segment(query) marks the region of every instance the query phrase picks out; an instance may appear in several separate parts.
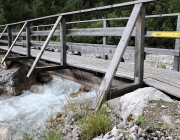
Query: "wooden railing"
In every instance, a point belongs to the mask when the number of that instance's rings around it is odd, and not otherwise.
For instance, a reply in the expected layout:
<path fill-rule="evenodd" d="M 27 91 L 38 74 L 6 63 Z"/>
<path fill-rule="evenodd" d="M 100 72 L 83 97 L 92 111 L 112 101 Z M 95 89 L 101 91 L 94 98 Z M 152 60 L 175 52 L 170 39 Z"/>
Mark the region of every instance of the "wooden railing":
<path fill-rule="evenodd" d="M 120 20 L 127 20 L 130 18 L 128 17 L 124 17 L 120 18 L 111 18 L 103 19 L 89 20 L 81 21 L 67 22 L 66 25 L 73 24 L 83 23 L 96 22 L 103 22 L 103 27 L 101 28 L 96 28 L 74 29 L 67 29 L 66 32 L 66 36 L 102 36 L 103 38 L 103 44 L 98 44 L 78 43 L 67 43 L 67 50 L 72 51 L 76 51 L 86 53 L 95 53 L 112 57 L 113 56 L 116 49 L 117 45 L 108 45 L 108 37 L 121 36 L 125 28 L 126 27 L 109 27 L 109 21 Z M 174 56 L 174 60 L 173 69 L 179 71 L 179 67 L 180 59 L 179 61 L 180 51 L 180 39 L 178 38 L 177 37 L 175 45 L 175 49 L 170 49 L 150 48 L 151 47 L 145 48 L 145 53 L 148 54 L 169 55 Z M 33 46 L 37 46 L 41 47 L 42 46 L 44 42 L 40 41 L 40 37 L 45 37 L 49 35 L 50 31 L 51 30 L 39 30 L 43 27 L 51 27 L 55 24 L 51 24 L 47 25 L 43 25 L 33 26 L 29 27 L 31 28 L 30 36 L 33 37 L 33 36 L 37 37 L 37 41 L 34 40 L 30 40 L 30 45 Z M 171 17 L 177 17 L 177 31 L 180 31 L 180 13 L 175 13 L 173 14 L 149 15 L 145 17 L 148 18 L 152 18 Z M 9 31 L 8 29 L 8 33 L 5 33 L 5 32 L 7 28 L 10 29 L 6 26 L 5 30 L 3 32 L 0 37 L 4 36 L 9 36 L 9 34 L 13 37 L 8 37 L 8 39 L 9 40 L 0 40 L 1 43 L 11 44 L 14 39 L 18 34 L 18 32 L 13 32 L 9 33 Z M 55 50 L 60 49 L 62 43 L 58 42 L 49 42 L 49 43 L 46 49 L 50 48 Z M 134 47 L 132 46 L 128 46 L 125 52 L 125 56 L 134 56 Z M 20 40 L 22 41 L 16 41 L 15 45 L 20 45 L 27 46 L 27 44 L 25 40 Z M 155 37 L 151 34 L 156 31 L 147 31 L 145 37 Z M 59 36 L 61 32 L 60 30 L 55 30 L 55 32 L 52 36 Z M 22 32 L 20 36 L 25 37 L 26 37 L 26 32 Z M 131 36 L 135 36 L 135 28 L 134 30 Z M 34 29 L 38 29 L 35 32 Z M 13 38 L 12 40 L 9 38 Z"/>

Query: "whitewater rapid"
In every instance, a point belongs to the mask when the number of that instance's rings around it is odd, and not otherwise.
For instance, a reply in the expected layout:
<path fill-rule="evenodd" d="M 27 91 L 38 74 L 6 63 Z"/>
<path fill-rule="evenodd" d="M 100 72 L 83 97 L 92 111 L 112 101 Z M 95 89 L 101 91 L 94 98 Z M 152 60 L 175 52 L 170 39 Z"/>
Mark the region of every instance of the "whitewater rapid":
<path fill-rule="evenodd" d="M 45 124 L 46 119 L 54 113 L 60 111 L 62 106 L 65 105 L 67 97 L 70 93 L 79 91 L 80 85 L 80 84 L 67 80 L 62 79 L 54 76 L 52 81 L 51 81 L 47 84 L 37 84 L 38 90 L 39 88 L 39 93 L 33 93 L 29 90 L 23 91 L 22 95 L 15 97 L 0 96 L 0 131 L 4 129 L 1 128 L 9 128 L 11 131 L 12 138 L 18 137 L 22 135 L 23 132 L 31 133 L 33 130 L 37 130 Z M 95 90 L 91 90 L 90 93 L 95 93 Z"/>

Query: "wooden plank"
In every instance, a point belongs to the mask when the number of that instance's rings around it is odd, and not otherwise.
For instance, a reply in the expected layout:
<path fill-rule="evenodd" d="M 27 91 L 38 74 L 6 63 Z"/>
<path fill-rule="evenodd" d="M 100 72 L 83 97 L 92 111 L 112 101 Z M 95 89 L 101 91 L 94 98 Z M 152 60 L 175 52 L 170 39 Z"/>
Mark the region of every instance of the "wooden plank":
<path fill-rule="evenodd" d="M 174 56 L 173 70 L 179 71 L 180 61 L 180 56 Z M 176 38 L 175 45 L 175 50 L 180 50 L 180 38 L 178 38 L 177 40 Z M 180 15 L 178 15 L 177 24 L 177 31 L 180 31 Z M 179 54 L 180 54 L 180 53 L 179 52 Z"/>
<path fill-rule="evenodd" d="M 9 49 L 6 54 L 2 60 L 1 64 L 2 62 L 3 64 L 5 60 L 12 49 L 16 42 L 18 38 L 22 32 L 25 27 L 26 27 L 27 23 L 26 21 L 20 31 L 11 45 Z M 10 42 L 11 38 L 12 37 L 9 37 L 8 42 L 12 43 L 11 42 L 11 40 Z M 10 31 L 10 33 L 11 33 L 11 32 Z"/>
<path fill-rule="evenodd" d="M 107 45 L 97 44 L 79 43 L 73 43 L 67 42 L 67 46 L 69 51 L 76 51 L 84 53 L 95 53 L 104 54 L 104 53 L 108 55 L 113 56 L 117 46 L 115 45 Z M 146 48 L 145 49 L 146 54 L 152 54 L 163 55 L 180 56 L 180 52 L 179 50 L 169 49 L 150 48 L 148 48 L 150 47 Z M 134 46 L 127 46 L 125 53 L 126 56 L 131 55 L 133 56 L 134 54 L 135 49 Z M 48 47 L 52 47 L 58 49 L 62 46 L 61 45 L 59 42 L 49 42 Z M 37 46 L 41 46 L 43 45 L 43 41 L 31 41 L 31 44 Z M 16 45 L 21 45 L 25 46 L 26 45 L 24 41 L 18 41 L 17 40 Z M 7 40 L 0 40 L 1 43 L 8 43 Z"/>
<path fill-rule="evenodd" d="M 106 36 L 122 36 L 123 30 L 124 32 L 124 27 L 109 27 L 107 28 L 90 28 L 74 29 L 68 29 L 67 32 L 67 36 L 103 36 L 101 37 Z M 48 36 L 48 35 L 50 31 L 51 30 L 48 30 L 44 31 L 34 31 L 32 32 L 32 36 Z M 54 34 L 54 36 L 59 36 L 60 32 L 61 32 L 60 30 L 56 30 Z M 135 32 L 133 32 L 132 36 L 135 36 Z M 23 33 L 22 35 L 24 35 Z"/>
<path fill-rule="evenodd" d="M 62 16 L 59 16 L 51 31 L 48 36 L 41 49 L 41 50 L 35 60 L 29 71 L 27 75 L 27 77 L 29 77 L 33 71 L 37 63 L 41 57 L 50 40 L 56 29 L 62 18 Z"/>
<path fill-rule="evenodd" d="M 178 85 L 179 85 L 180 80 L 180 74 L 179 72 L 165 69 L 159 69 L 155 68 L 145 67 L 144 81 L 147 85 L 151 85 L 145 80 L 151 78 L 162 83 L 171 85 L 173 87 L 180 88 Z M 87 70 L 97 71 L 98 72 L 105 73 L 107 69 L 110 62 L 111 61 L 98 59 L 92 58 L 87 58 L 80 56 L 69 56 L 68 54 L 68 62 L 67 60 L 68 65 Z M 121 63 L 121 64 L 118 68 L 116 75 L 117 77 L 121 77 L 131 79 L 133 79 L 133 65 L 128 64 L 124 63 Z M 45 52 L 42 58 L 44 60 L 48 60 L 52 62 L 59 63 L 59 57 L 60 59 L 59 53 L 55 52 Z M 22 54 L 26 55 L 26 48 L 19 47 L 15 46 L 12 51 L 13 52 L 21 53 Z M 39 52 L 39 50 L 32 50 L 32 56 L 35 57 L 36 57 Z M 174 95 L 179 93 L 175 90 L 173 90 L 169 89 L 169 93 Z M 1 46 L 0 48 L 1 48 L 4 50 L 8 50 L 8 49 L 7 45 L 6 47 Z M 161 88 L 161 84 L 159 87 L 157 87 L 155 88 L 159 89 Z M 151 82 L 155 85 L 157 83 L 155 82 Z"/>
<path fill-rule="evenodd" d="M 180 88 L 175 87 L 168 84 L 166 84 L 162 82 L 155 80 L 151 78 L 148 78 L 143 81 L 146 83 L 146 84 L 156 88 L 160 90 L 170 94 L 179 98 L 180 98 L 180 94 L 179 94 L 180 92 Z"/>
<path fill-rule="evenodd" d="M 145 32 L 145 9 L 144 4 L 141 9 L 141 11 L 138 17 L 136 25 L 136 30 L 135 47 L 135 62 L 134 75 L 135 77 L 134 82 L 137 84 L 143 85 L 143 81 L 144 67 L 144 52 L 145 36 L 144 38 Z"/>
<path fill-rule="evenodd" d="M 67 54 L 66 40 L 66 20 L 64 16 L 63 15 L 60 25 L 61 32 L 60 37 L 61 48 L 58 48 L 62 51 L 61 52 L 60 62 L 61 60 L 60 64 L 64 66 L 65 68 L 67 64 L 66 62 L 67 62 L 66 52 Z"/>
<path fill-rule="evenodd" d="M 7 56 L 6 61 L 14 61 L 18 60 L 31 59 L 35 59 L 31 57 L 8 57 Z"/>
<path fill-rule="evenodd" d="M 38 71 L 52 71 L 56 70 L 65 69 L 67 67 L 60 65 L 62 66 L 58 65 L 53 65 L 55 66 L 50 66 L 38 67 L 34 68 Z"/>
<path fill-rule="evenodd" d="M 106 73 L 104 78 L 99 89 L 99 92 L 96 98 L 93 103 L 93 108 L 97 110 L 99 109 L 101 105 L 103 100 L 104 100 L 105 94 L 110 87 L 111 85 L 111 83 L 114 78 L 116 72 L 121 60 L 125 50 L 127 46 L 127 44 L 133 31 L 133 30 L 142 6 L 142 2 L 141 4 L 136 4 L 134 7 L 132 12 L 125 29 L 122 36 L 115 53 L 109 66 Z"/>

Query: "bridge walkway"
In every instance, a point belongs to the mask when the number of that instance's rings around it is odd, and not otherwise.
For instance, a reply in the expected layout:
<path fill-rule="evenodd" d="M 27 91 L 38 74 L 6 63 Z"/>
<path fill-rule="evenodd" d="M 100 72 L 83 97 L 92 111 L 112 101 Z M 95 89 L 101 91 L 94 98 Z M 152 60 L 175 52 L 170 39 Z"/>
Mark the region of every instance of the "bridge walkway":
<path fill-rule="evenodd" d="M 180 88 L 179 83 L 180 85 L 180 72 L 172 70 L 158 68 L 154 68 L 145 66 L 144 69 L 144 82 L 145 84 L 156 88 L 167 93 L 180 98 Z M 85 70 L 89 70 L 94 72 L 105 73 L 110 63 L 110 60 L 106 60 L 94 58 L 80 56 L 74 55 L 67 55 L 67 65 L 70 66 L 83 69 Z M 133 80 L 134 76 L 134 66 L 133 64 L 121 63 L 118 68 L 116 73 L 116 77 L 119 77 L 127 79 Z M 53 63 L 59 64 L 60 60 L 60 54 L 61 53 L 57 52 L 44 51 L 44 53 L 41 58 L 41 60 L 44 60 L 49 61 Z M 16 53 L 22 55 L 26 55 L 27 51 L 27 49 L 20 46 L 15 46 L 12 50 L 13 53 Z M 35 49 L 31 49 L 31 56 L 35 58 L 37 58 L 36 57 L 40 51 L 40 50 Z M 0 46 L 1 51 L 2 50 L 8 50 L 8 46 Z"/>

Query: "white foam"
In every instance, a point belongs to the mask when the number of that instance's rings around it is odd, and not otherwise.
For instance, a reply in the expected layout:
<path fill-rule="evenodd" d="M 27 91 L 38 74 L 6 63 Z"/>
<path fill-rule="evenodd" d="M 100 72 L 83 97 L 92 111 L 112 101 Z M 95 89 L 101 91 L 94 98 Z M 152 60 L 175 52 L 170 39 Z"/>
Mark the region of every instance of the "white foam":
<path fill-rule="evenodd" d="M 15 97 L 1 97 L 0 100 L 0 128 L 10 126 L 13 131 L 13 137 L 17 137 L 22 134 L 23 130 L 25 132 L 30 132 L 33 130 L 35 130 L 44 124 L 47 117 L 58 111 L 60 111 L 61 106 L 62 106 L 66 103 L 66 99 L 65 95 L 69 95 L 70 93 L 75 92 L 80 88 L 80 84 L 68 80 L 64 80 L 60 78 L 58 78 L 54 76 L 52 81 L 47 84 L 39 84 L 36 86 L 40 89 L 41 93 L 34 93 L 30 92 L 30 90 L 25 91 L 24 90 L 22 95 Z"/>

